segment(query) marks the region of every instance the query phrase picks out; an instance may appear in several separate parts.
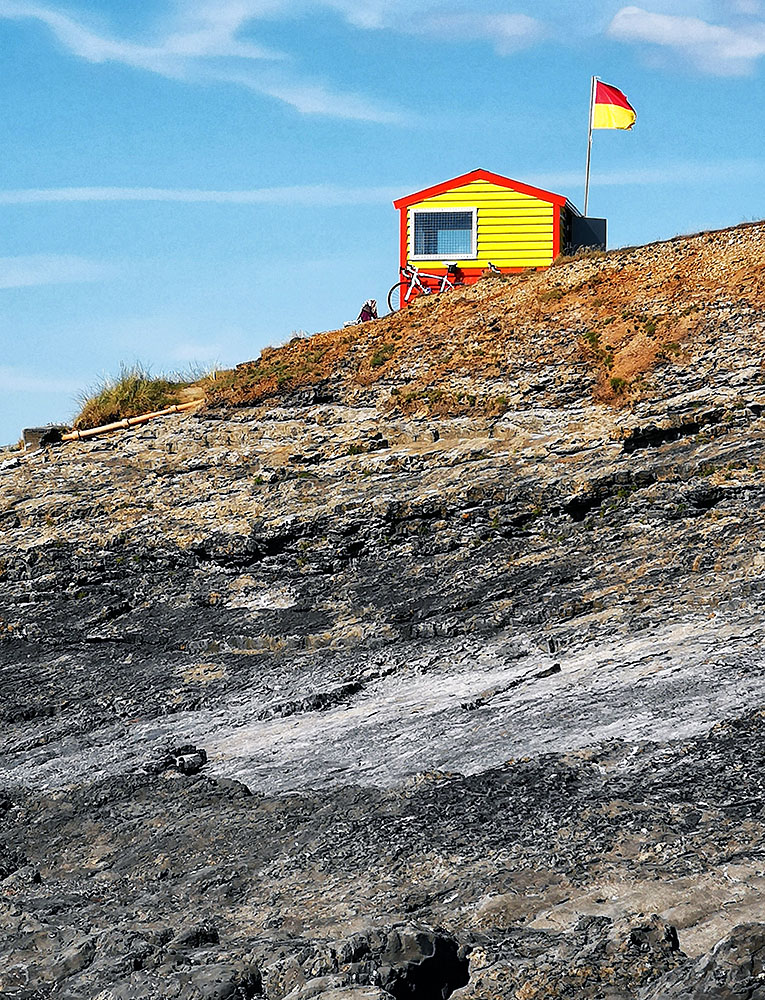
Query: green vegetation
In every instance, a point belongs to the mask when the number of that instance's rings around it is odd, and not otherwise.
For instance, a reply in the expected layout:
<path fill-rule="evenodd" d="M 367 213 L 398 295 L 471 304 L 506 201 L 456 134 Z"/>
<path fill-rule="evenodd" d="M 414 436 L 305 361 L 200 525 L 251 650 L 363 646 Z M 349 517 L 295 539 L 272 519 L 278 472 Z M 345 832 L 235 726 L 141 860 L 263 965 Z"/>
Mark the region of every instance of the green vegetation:
<path fill-rule="evenodd" d="M 395 345 L 391 343 L 385 343 L 375 352 L 370 361 L 370 367 L 375 368 L 380 367 L 390 360 L 396 349 Z"/>
<path fill-rule="evenodd" d="M 681 351 L 681 347 L 679 343 L 675 341 L 669 342 L 663 345 L 656 355 L 657 359 L 662 360 L 666 360 L 670 358 L 670 356 L 675 356 L 679 355 Z"/>
<path fill-rule="evenodd" d="M 600 333 L 596 331 L 590 330 L 582 334 L 581 338 L 588 346 L 597 360 L 601 362 L 607 369 L 612 369 L 614 362 L 613 348 L 611 345 L 601 346 L 600 339 Z"/>
<path fill-rule="evenodd" d="M 582 335 L 582 339 L 594 350 L 599 350 L 600 334 L 596 331 L 587 331 Z"/>
<path fill-rule="evenodd" d="M 562 288 L 557 287 L 540 293 L 538 297 L 540 302 L 547 302 L 560 301 L 566 293 Z"/>
<path fill-rule="evenodd" d="M 630 385 L 626 379 L 618 377 L 612 377 L 610 380 L 610 385 L 613 392 L 618 395 L 623 394 Z"/>
<path fill-rule="evenodd" d="M 104 377 L 94 388 L 79 395 L 78 400 L 81 408 L 73 426 L 78 429 L 87 429 L 162 409 L 182 402 L 181 391 L 200 379 L 202 373 L 196 372 L 180 373 L 155 376 L 138 362 L 130 367 L 122 363 L 118 377 Z"/>

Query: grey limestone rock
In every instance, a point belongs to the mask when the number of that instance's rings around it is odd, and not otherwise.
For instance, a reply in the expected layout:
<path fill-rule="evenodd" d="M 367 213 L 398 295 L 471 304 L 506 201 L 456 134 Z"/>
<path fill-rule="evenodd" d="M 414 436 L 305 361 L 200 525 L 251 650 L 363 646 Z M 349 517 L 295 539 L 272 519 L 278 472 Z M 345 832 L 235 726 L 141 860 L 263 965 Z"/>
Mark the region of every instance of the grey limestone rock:
<path fill-rule="evenodd" d="M 31 453 L 0 469 L 0 994 L 4 1000 L 217 998 L 405 1000 L 605 1000 L 761 997 L 765 818 L 765 271 L 765 225 L 612 254 L 461 291 L 360 331 L 368 339 L 398 332 L 407 351 L 373 371 L 364 359 L 377 341 L 340 341 L 344 367 L 329 378 L 248 404 L 169 418 L 138 432 Z M 634 353 L 653 357 L 629 396 L 610 391 L 609 344 L 629 325 Z M 614 310 L 628 278 L 631 301 Z M 439 380 L 417 396 L 431 368 Z"/>

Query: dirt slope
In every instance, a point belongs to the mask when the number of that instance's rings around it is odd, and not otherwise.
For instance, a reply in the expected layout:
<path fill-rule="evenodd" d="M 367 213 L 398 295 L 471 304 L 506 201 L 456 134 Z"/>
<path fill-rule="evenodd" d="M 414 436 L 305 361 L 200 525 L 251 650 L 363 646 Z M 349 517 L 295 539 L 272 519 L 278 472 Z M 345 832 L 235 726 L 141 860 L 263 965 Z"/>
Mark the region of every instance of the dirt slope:
<path fill-rule="evenodd" d="M 646 392 L 646 379 L 656 368 L 680 358 L 704 324 L 707 312 L 728 303 L 749 308 L 761 308 L 765 291 L 762 225 L 748 225 L 652 245 L 560 261 L 550 271 L 483 279 L 478 286 L 415 301 L 410 308 L 380 321 L 294 340 L 284 347 L 265 351 L 260 360 L 240 365 L 234 372 L 224 373 L 210 392 L 211 400 L 242 405 L 287 397 L 296 391 L 325 386 L 351 400 L 378 387 L 379 403 L 401 412 L 425 411 L 435 413 L 503 412 L 513 407 L 506 376 L 520 365 L 538 363 L 550 357 L 575 365 L 584 359 L 596 378 L 595 399 L 624 403 L 640 399 Z"/>

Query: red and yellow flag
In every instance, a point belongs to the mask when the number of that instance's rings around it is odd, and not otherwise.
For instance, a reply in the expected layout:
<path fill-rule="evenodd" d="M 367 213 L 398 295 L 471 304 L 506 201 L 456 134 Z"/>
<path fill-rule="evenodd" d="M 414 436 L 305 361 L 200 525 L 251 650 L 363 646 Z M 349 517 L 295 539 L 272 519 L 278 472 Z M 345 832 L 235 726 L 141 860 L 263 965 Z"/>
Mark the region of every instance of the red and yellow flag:
<path fill-rule="evenodd" d="M 636 121 L 636 113 L 623 93 L 616 88 L 601 82 L 597 80 L 596 87 L 592 125 L 592 129 L 631 129 Z"/>

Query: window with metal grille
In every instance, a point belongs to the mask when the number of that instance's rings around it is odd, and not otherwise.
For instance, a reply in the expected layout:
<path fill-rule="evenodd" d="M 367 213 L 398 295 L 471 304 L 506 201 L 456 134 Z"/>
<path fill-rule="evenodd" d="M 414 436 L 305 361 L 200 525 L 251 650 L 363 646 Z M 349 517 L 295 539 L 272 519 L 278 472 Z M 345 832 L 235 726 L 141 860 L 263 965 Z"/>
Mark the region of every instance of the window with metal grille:
<path fill-rule="evenodd" d="M 461 259 L 475 256 L 476 211 L 472 209 L 456 211 L 417 211 L 413 213 L 414 235 L 414 257 L 450 258 Z"/>

